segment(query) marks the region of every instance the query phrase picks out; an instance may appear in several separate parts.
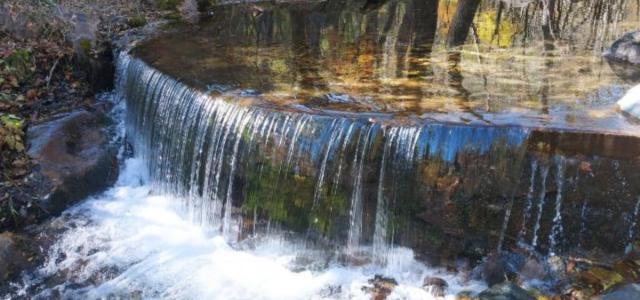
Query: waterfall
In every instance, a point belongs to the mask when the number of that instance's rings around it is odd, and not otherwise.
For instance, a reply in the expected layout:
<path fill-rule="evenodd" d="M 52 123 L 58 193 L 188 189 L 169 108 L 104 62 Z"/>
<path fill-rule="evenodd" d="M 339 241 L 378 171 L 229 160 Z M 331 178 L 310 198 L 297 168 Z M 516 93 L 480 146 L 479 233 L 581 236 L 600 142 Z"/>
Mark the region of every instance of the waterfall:
<path fill-rule="evenodd" d="M 326 171 L 327 164 L 332 148 L 335 143 L 339 144 L 342 134 L 344 127 L 344 119 L 339 125 L 335 119 L 331 126 L 331 136 L 327 145 L 322 161 L 317 182 L 317 184 L 314 195 L 314 206 L 316 205 L 323 191 L 323 187 L 324 179 Z M 336 126 L 340 126 L 338 130 L 336 130 Z"/>
<path fill-rule="evenodd" d="M 546 182 L 549 170 L 549 166 L 544 165 L 541 170 L 541 190 L 539 195 L 537 215 L 532 238 L 531 244 L 534 248 L 537 246 L 538 238 L 538 232 L 540 228 L 540 224 L 546 197 Z"/>
<path fill-rule="evenodd" d="M 373 244 L 374 254 L 379 257 L 384 257 L 386 245 L 388 218 L 386 213 L 387 205 L 384 193 L 384 183 L 386 164 L 397 130 L 396 128 L 392 128 L 389 132 L 384 147 L 380 166 L 378 186 L 376 212 Z"/>
<path fill-rule="evenodd" d="M 364 163 L 371 138 L 371 134 L 374 126 L 367 126 L 361 130 L 356 146 L 356 154 L 354 157 L 352 167 L 352 177 L 355 181 L 351 198 L 351 206 L 349 214 L 350 216 L 347 246 L 350 251 L 358 248 L 360 242 L 362 226 L 362 218 L 363 186 L 362 187 Z"/>
<path fill-rule="evenodd" d="M 527 225 L 527 221 L 531 216 L 531 212 L 535 190 L 535 179 L 538 168 L 538 161 L 534 158 L 531 163 L 531 167 L 530 178 L 529 182 L 530 182 L 526 198 L 526 203 L 524 207 L 522 223 L 521 228 L 518 235 L 518 242 L 520 243 L 524 242 L 524 238 L 526 234 Z"/>
<path fill-rule="evenodd" d="M 632 216 L 630 222 L 628 233 L 628 243 L 626 248 L 629 249 L 632 247 L 634 240 L 635 236 L 635 232 L 637 224 L 638 217 L 640 213 L 640 195 L 638 198 L 637 196 L 637 201 L 634 207 Z"/>
<path fill-rule="evenodd" d="M 499 237 L 498 245 L 497 247 L 498 251 L 502 251 L 502 248 L 506 232 L 508 226 L 512 211 L 514 199 L 513 200 L 513 196 L 509 201 L 505 210 L 505 213 Z"/>
<path fill-rule="evenodd" d="M 384 131 L 385 142 L 382 155 L 380 166 L 378 182 L 378 190 L 376 200 L 376 210 L 373 243 L 373 247 L 374 255 L 383 258 L 388 247 L 388 201 L 385 197 L 385 179 L 386 171 L 390 166 L 394 167 L 394 178 L 399 176 L 398 172 L 409 172 L 414 162 L 416 148 L 423 128 L 392 127 Z M 393 191 L 397 188 L 395 185 L 395 178 L 389 190 Z M 389 155 L 393 152 L 395 155 Z"/>
<path fill-rule="evenodd" d="M 562 222 L 561 208 L 562 204 L 562 192 L 564 184 L 564 159 L 561 157 L 557 163 L 556 184 L 557 189 L 555 203 L 555 214 L 553 220 L 553 224 L 549 238 L 549 254 L 553 256 L 556 254 L 557 249 L 559 241 L 558 240 L 562 238 L 563 231 Z"/>
<path fill-rule="evenodd" d="M 394 227 L 389 225 L 394 207 L 419 200 L 419 194 L 409 194 L 416 199 L 404 199 L 407 185 L 421 184 L 420 164 L 433 161 L 446 165 L 453 164 L 461 153 L 487 154 L 497 145 L 511 149 L 521 147 L 528 138 L 529 130 L 522 128 L 475 126 L 408 121 L 383 123 L 350 114 L 315 114 L 254 103 L 241 91 L 229 91 L 216 96 L 204 93 L 164 74 L 140 60 L 123 53 L 118 59 L 120 78 L 118 90 L 127 105 L 126 126 L 136 152 L 147 164 L 154 188 L 159 193 L 171 194 L 183 199 L 182 205 L 192 221 L 219 231 L 231 243 L 237 242 L 244 229 L 255 234 L 262 224 L 270 231 L 283 225 L 296 231 L 318 232 L 321 236 L 344 240 L 347 249 L 355 250 L 364 241 L 372 241 L 374 253 L 384 253 L 392 244 Z M 377 188 L 377 192 L 368 192 L 370 187 Z M 371 236 L 363 236 L 364 227 Z"/>
<path fill-rule="evenodd" d="M 588 206 L 587 208 L 587 200 L 585 197 L 581 206 L 580 215 L 580 229 L 578 239 L 578 248 L 582 247 L 582 242 L 585 236 L 587 228 L 586 227 L 587 220 L 586 218 Z"/>

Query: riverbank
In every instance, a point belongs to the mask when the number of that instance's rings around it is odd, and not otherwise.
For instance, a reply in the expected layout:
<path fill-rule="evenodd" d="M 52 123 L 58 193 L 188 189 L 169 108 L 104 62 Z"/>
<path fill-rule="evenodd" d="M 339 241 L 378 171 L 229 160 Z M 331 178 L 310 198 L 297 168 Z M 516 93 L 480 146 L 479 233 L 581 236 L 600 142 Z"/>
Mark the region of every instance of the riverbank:
<path fill-rule="evenodd" d="M 42 262 L 55 237 L 62 231 L 51 218 L 57 216 L 65 209 L 88 196 L 103 191 L 114 183 L 118 175 L 117 142 L 113 140 L 113 121 L 109 115 L 114 103 L 109 95 L 103 94 L 112 90 L 114 81 L 113 41 L 128 30 L 175 15 L 175 7 L 156 5 L 149 2 L 95 1 L 69 1 L 59 2 L 30 0 L 26 1 L 6 1 L 0 4 L 0 233 L 0 278 L 5 282 L 16 278 L 21 272 Z"/>

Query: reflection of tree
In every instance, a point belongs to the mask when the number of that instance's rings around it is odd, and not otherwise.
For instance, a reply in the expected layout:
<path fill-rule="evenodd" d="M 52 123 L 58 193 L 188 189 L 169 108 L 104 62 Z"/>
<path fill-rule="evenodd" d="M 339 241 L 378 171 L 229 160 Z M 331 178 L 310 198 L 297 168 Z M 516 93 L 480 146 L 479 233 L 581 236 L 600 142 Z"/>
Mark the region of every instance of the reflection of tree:
<path fill-rule="evenodd" d="M 573 42 L 580 40 L 585 42 L 584 46 L 588 48 L 604 46 L 604 42 L 612 38 L 612 28 L 616 28 L 618 22 L 625 18 L 627 14 L 636 12 L 631 12 L 628 0 L 534 0 L 522 7 L 507 7 L 495 17 L 502 19 L 508 18 L 512 22 L 519 24 L 522 46 L 526 46 L 530 39 L 541 38 L 545 43 L 545 48 L 551 49 L 550 41 L 556 41 L 561 40 Z M 496 22 L 496 32 L 501 24 Z M 498 4 L 499 13 L 502 6 Z M 579 37 L 576 35 L 584 35 Z"/>
<path fill-rule="evenodd" d="M 468 113 L 474 116 L 479 120 L 485 123 L 491 123 L 486 120 L 482 114 L 475 111 L 472 105 L 469 104 L 471 94 L 463 85 L 464 76 L 462 75 L 461 62 L 461 55 L 460 51 L 455 51 L 455 50 L 448 53 L 448 85 L 459 94 L 453 96 L 454 100 L 457 100 L 457 103 L 463 111 Z"/>
<path fill-rule="evenodd" d="M 430 73 L 428 64 L 422 63 L 430 57 L 435 39 L 437 30 L 438 16 L 438 0 L 423 0 L 421 1 L 414 1 L 413 13 L 414 29 L 414 38 L 412 42 L 410 64 L 410 77 L 419 77 L 426 76 Z"/>
<path fill-rule="evenodd" d="M 480 3 L 480 0 L 459 0 L 457 5 L 455 14 L 449 29 L 447 36 L 447 47 L 454 47 L 459 46 L 465 43 L 467 37 L 475 15 Z"/>
<path fill-rule="evenodd" d="M 327 86 L 326 82 L 319 73 L 320 49 L 320 26 L 321 21 L 316 14 L 312 14 L 308 11 L 303 9 L 290 9 L 291 29 L 291 34 L 293 58 L 293 66 L 298 81 L 302 89 L 317 90 L 315 89 L 325 90 Z"/>

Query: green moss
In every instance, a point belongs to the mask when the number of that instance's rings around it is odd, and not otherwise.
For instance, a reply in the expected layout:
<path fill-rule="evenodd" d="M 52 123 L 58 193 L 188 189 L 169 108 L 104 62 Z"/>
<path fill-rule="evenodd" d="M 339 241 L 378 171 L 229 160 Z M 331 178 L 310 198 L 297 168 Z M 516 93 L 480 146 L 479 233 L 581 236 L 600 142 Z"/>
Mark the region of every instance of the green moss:
<path fill-rule="evenodd" d="M 92 45 L 92 44 L 91 40 L 87 39 L 82 39 L 78 41 L 78 45 L 83 54 L 88 55 L 91 53 Z"/>
<path fill-rule="evenodd" d="M 0 74 L 4 74 L 11 75 L 15 76 L 19 82 L 26 81 L 31 75 L 31 52 L 26 49 L 15 49 L 10 55 L 3 59 L 0 59 L 0 66 L 2 69 Z"/>
<path fill-rule="evenodd" d="M 176 10 L 181 2 L 181 0 L 157 0 L 156 4 L 158 8 L 158 9 L 165 10 Z"/>
<path fill-rule="evenodd" d="M 147 21 L 145 16 L 143 15 L 135 15 L 137 16 L 132 16 L 132 17 L 128 19 L 128 25 L 133 28 L 140 27 L 141 27 L 147 24 Z"/>
<path fill-rule="evenodd" d="M 246 215 L 256 210 L 263 216 L 268 217 L 272 222 L 277 222 L 294 231 L 303 232 L 312 228 L 325 235 L 330 235 L 336 232 L 335 221 L 346 214 L 348 207 L 348 198 L 343 190 L 337 187 L 332 187 L 328 182 L 320 193 L 316 204 L 314 206 L 314 200 L 316 185 L 316 178 L 297 174 L 291 170 L 285 170 L 268 162 L 248 169 L 247 180 L 247 194 L 242 208 Z"/>

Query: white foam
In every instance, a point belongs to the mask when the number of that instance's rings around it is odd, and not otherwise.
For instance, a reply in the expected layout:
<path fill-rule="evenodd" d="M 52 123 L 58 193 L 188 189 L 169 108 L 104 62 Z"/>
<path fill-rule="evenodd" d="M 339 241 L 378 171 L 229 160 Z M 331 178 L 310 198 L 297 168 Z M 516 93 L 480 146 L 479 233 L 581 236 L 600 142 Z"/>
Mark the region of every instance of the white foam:
<path fill-rule="evenodd" d="M 310 249 L 277 236 L 265 237 L 250 248 L 240 249 L 230 246 L 220 234 L 194 224 L 180 213 L 179 204 L 182 200 L 168 195 L 155 194 L 148 183 L 143 162 L 138 159 L 129 159 L 116 185 L 103 195 L 89 200 L 69 211 L 74 224 L 54 245 L 45 264 L 37 273 L 37 277 L 44 278 L 64 274 L 66 282 L 55 287 L 49 287 L 39 295 L 45 298 L 56 290 L 66 297 L 98 298 L 114 295 L 126 297 L 135 293 L 145 298 L 195 299 L 370 299 L 362 289 L 376 273 L 394 277 L 400 283 L 388 299 L 432 299 L 431 295 L 420 287 L 424 276 L 438 276 L 449 282 L 448 299 L 455 299 L 455 294 L 463 290 L 479 291 L 483 286 L 476 282 L 463 283 L 461 279 L 443 271 L 429 268 L 414 260 L 412 251 L 405 248 L 391 249 L 386 267 L 368 265 L 357 267 L 347 267 L 331 262 L 320 268 L 311 268 L 301 271 L 293 271 L 294 260 L 299 257 L 319 257 L 317 249 Z M 330 287 L 340 292 L 329 293 Z"/>

